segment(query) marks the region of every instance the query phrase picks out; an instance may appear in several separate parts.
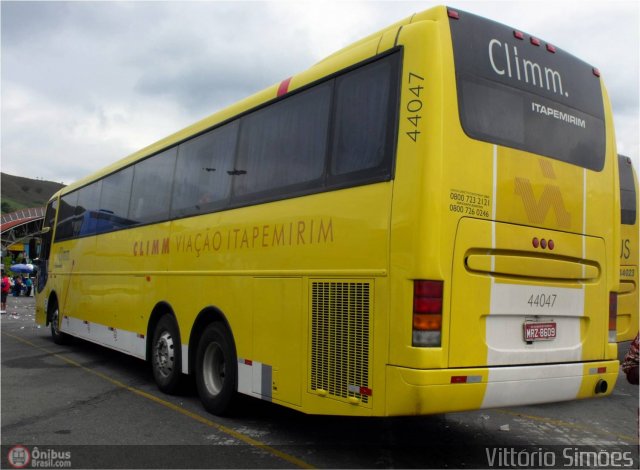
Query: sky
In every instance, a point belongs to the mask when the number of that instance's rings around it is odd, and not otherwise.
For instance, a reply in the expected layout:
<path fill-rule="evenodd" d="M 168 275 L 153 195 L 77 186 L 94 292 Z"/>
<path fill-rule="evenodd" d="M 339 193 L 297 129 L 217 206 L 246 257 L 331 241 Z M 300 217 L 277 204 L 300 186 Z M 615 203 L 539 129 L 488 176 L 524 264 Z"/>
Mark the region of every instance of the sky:
<path fill-rule="evenodd" d="M 433 2 L 371 1 L 308 1 L 110 2 L 0 1 L 1 28 L 0 123 L 1 171 L 14 175 L 70 183 L 124 157 L 231 104 L 303 70 L 337 50 L 392 23 L 438 4 Z M 541 38 L 597 67 L 602 73 L 612 104 L 618 152 L 631 157 L 639 169 L 639 116 L 640 2 L 623 0 L 451 1 L 449 5 L 490 18 Z"/>

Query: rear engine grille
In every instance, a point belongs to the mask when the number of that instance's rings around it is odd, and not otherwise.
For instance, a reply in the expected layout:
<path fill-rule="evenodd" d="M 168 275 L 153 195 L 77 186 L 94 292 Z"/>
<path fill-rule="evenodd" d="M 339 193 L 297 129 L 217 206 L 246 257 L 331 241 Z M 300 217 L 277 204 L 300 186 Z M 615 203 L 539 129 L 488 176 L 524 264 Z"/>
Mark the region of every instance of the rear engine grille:
<path fill-rule="evenodd" d="M 312 282 L 311 291 L 312 313 L 311 324 L 311 368 L 310 387 L 312 391 L 321 392 L 338 399 L 352 402 L 354 398 L 364 404 L 370 403 L 370 370 L 369 366 L 370 348 L 371 282 Z"/>

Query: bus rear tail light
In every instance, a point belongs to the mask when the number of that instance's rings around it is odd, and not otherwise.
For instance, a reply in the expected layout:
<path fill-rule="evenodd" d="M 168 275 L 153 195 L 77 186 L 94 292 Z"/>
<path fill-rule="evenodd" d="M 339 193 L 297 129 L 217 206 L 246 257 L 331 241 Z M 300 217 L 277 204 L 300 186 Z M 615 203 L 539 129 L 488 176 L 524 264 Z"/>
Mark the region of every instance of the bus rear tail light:
<path fill-rule="evenodd" d="M 420 347 L 441 347 L 442 317 L 443 289 L 443 281 L 414 280 L 412 345 Z"/>
<path fill-rule="evenodd" d="M 618 300 L 617 293 L 613 292 L 610 292 L 609 301 L 609 329 L 608 338 L 609 342 L 612 343 L 617 341 L 617 304 Z"/>

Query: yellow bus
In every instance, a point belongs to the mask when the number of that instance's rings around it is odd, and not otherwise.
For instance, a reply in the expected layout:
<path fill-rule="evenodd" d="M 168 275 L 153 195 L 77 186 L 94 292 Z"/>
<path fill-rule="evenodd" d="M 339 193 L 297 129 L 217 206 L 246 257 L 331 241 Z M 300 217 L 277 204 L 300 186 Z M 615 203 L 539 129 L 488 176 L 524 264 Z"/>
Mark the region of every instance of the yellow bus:
<path fill-rule="evenodd" d="M 409 17 L 357 42 L 309 68 L 65 188 L 49 202 L 44 223 L 43 260 L 37 302 L 37 323 L 50 325 L 55 342 L 75 336 L 149 361 L 159 388 L 171 394 L 185 374 L 193 374 L 203 406 L 212 413 L 227 413 L 240 393 L 309 413 L 363 416 L 415 415 L 605 396 L 612 391 L 618 373 L 617 344 L 607 326 L 615 322 L 619 271 L 620 209 L 616 151 L 610 103 L 598 70 L 538 37 L 465 12 L 437 7 Z"/>
<path fill-rule="evenodd" d="M 625 156 L 619 155 L 619 167 L 621 216 L 620 291 L 618 298 L 617 337 L 618 342 L 633 340 L 638 332 L 639 324 L 638 311 L 639 307 L 638 276 L 639 248 L 639 226 L 637 214 L 638 201 L 637 176 L 633 168 L 631 159 Z"/>

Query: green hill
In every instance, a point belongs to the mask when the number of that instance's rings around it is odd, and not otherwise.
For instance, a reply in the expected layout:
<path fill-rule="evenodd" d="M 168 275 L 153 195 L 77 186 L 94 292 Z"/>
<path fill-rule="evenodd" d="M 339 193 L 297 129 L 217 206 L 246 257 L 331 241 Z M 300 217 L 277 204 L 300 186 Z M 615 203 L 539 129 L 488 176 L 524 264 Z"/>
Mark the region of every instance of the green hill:
<path fill-rule="evenodd" d="M 1 210 L 3 214 L 25 208 L 40 207 L 45 206 L 50 197 L 65 185 L 49 181 L 38 180 L 0 173 L 1 205 Z"/>

